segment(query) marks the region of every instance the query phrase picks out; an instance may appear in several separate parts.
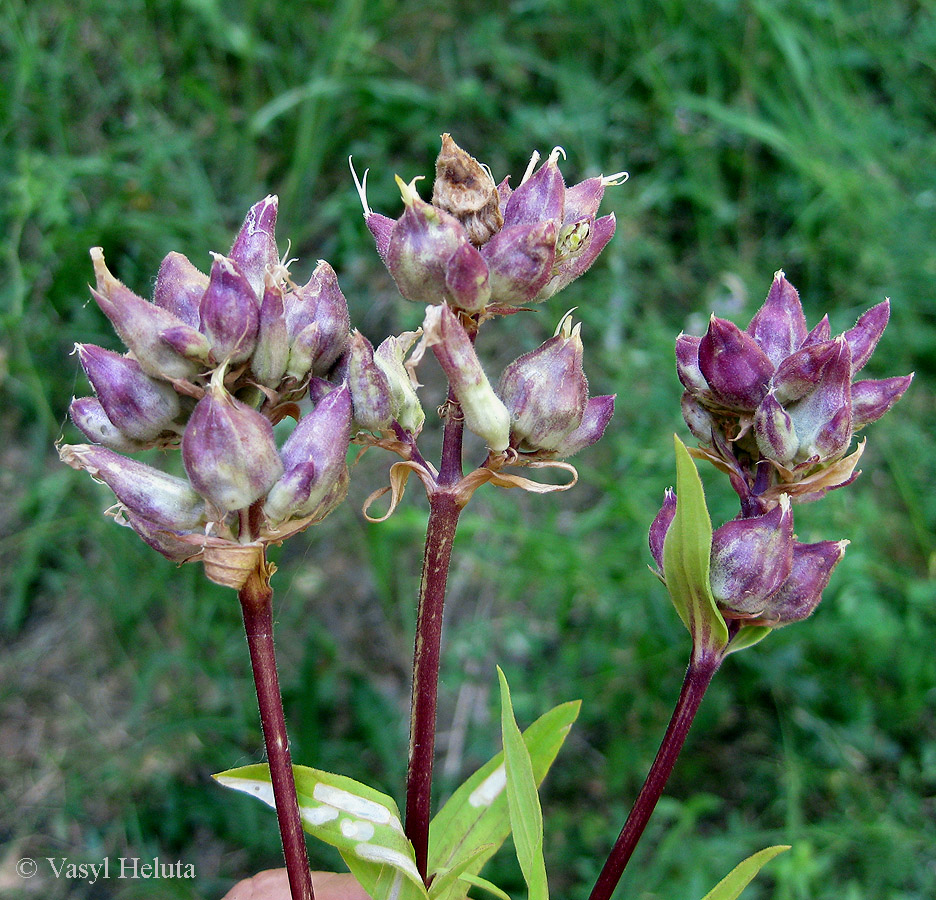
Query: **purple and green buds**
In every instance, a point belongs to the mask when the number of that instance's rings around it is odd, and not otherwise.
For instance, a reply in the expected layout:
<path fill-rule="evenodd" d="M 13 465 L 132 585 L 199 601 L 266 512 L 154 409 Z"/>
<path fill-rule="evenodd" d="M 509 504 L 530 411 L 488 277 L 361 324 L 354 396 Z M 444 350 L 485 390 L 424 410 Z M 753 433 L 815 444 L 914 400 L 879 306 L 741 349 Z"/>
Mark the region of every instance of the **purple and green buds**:
<path fill-rule="evenodd" d="M 795 539 L 790 499 L 783 495 L 775 506 L 765 514 L 732 520 L 714 531 L 708 545 L 704 527 L 706 516 L 699 515 L 690 527 L 697 530 L 679 536 L 686 547 L 696 545 L 702 553 L 700 541 L 708 546 L 708 584 L 696 586 L 695 594 L 709 593 L 725 621 L 735 620 L 743 626 L 779 627 L 808 617 L 815 609 L 836 565 L 843 556 L 847 541 L 802 544 Z M 665 545 L 677 512 L 677 495 L 668 488 L 662 507 L 650 527 L 649 542 L 659 578 L 664 579 Z M 684 577 L 690 567 L 673 569 L 674 577 Z M 697 577 L 703 578 L 704 566 L 698 566 Z M 702 504 L 700 485 L 696 490 Z"/>
<path fill-rule="evenodd" d="M 90 344 L 77 344 L 76 349 L 81 363 L 94 389 L 106 417 L 126 439 L 143 444 L 154 440 L 165 432 L 173 430 L 173 422 L 180 413 L 179 397 L 169 384 L 146 375 L 135 360 Z"/>
<path fill-rule="evenodd" d="M 222 512 L 244 509 L 266 494 L 283 473 L 283 468 L 274 440 L 272 427 L 268 419 L 230 395 L 223 385 L 223 366 L 216 371 L 209 389 L 194 409 L 186 427 L 181 446 L 184 466 L 193 487 Z"/>
<path fill-rule="evenodd" d="M 511 414 L 511 444 L 521 450 L 554 450 L 581 425 L 588 398 L 588 388 L 582 365 L 583 347 L 580 335 L 581 323 L 573 326 L 570 313 L 560 321 L 554 336 L 538 348 L 518 358 L 504 369 L 497 391 Z"/>
<path fill-rule="evenodd" d="M 333 391 L 318 402 L 312 412 L 302 418 L 284 445 L 281 454 L 284 474 L 271 488 L 263 508 L 264 513 L 274 526 L 285 519 L 312 517 L 316 520 L 323 518 L 347 495 L 348 475 L 346 460 L 351 428 L 351 395 L 346 385 Z"/>
<path fill-rule="evenodd" d="M 489 308 L 507 310 L 523 304 L 545 300 L 585 272 L 614 234 L 614 215 L 595 219 L 605 186 L 621 183 L 627 173 L 590 179 L 567 189 L 557 163 L 562 148 L 555 149 L 538 171 L 532 172 L 540 155 L 535 154 L 519 187 L 511 192 L 505 181 L 497 186 L 488 169 L 464 151 L 446 133 L 437 163 L 432 203 L 424 203 L 415 191 L 415 179 L 407 184 L 397 177 L 406 209 L 396 222 L 373 212 L 366 201 L 366 178 L 355 182 L 363 205 L 366 224 L 375 238 L 380 255 L 404 298 L 429 304 L 444 303 L 473 315 Z"/>
<path fill-rule="evenodd" d="M 461 407 L 466 427 L 483 439 L 493 452 L 503 452 L 509 446 L 510 428 L 510 413 L 491 387 L 478 358 L 471 340 L 455 313 L 445 304 L 428 308 L 424 322 L 424 341 L 433 351 L 443 369 Z"/>
<path fill-rule="evenodd" d="M 351 334 L 348 359 L 346 380 L 351 393 L 354 423 L 362 430 L 379 433 L 390 427 L 393 420 L 392 403 L 389 384 L 385 374 L 375 361 L 374 350 L 371 344 L 356 328 Z"/>
<path fill-rule="evenodd" d="M 247 279 L 257 297 L 261 297 L 264 289 L 266 270 L 277 266 L 279 259 L 275 238 L 275 227 L 278 209 L 278 197 L 269 194 L 265 199 L 251 207 L 228 255 Z"/>
<path fill-rule="evenodd" d="M 868 361 L 888 321 L 889 305 L 886 300 L 864 313 L 853 328 L 832 340 L 827 317 L 809 332 L 799 296 L 782 272 L 777 272 L 765 301 L 744 332 L 728 321 L 712 316 L 707 333 L 700 338 L 680 334 L 676 344 L 677 374 L 685 389 L 682 406 L 684 419 L 710 459 L 738 475 L 734 482 L 744 501 L 753 496 L 772 497 L 761 505 L 764 512 L 785 489 L 798 500 L 815 499 L 827 490 L 850 483 L 854 466 L 842 466 L 841 479 L 831 467 L 846 455 L 855 431 L 883 415 L 907 389 L 913 376 L 853 382 L 854 376 Z M 761 460 L 772 465 L 770 479 L 758 478 Z M 824 469 L 827 476 L 816 480 Z"/>
<path fill-rule="evenodd" d="M 325 376 L 347 347 L 350 328 L 350 319 L 346 300 L 340 289 L 334 269 L 324 259 L 319 261 L 308 282 L 304 285 L 286 294 L 284 298 L 285 320 L 290 343 L 290 350 L 287 375 L 300 383 L 311 373 L 316 376 Z"/>
<path fill-rule="evenodd" d="M 201 299 L 208 287 L 209 278 L 192 264 L 184 254 L 172 251 L 162 261 L 157 277 L 153 299 L 155 305 L 164 309 L 176 316 L 189 327 L 195 329 L 199 327 L 199 311 Z"/>
<path fill-rule="evenodd" d="M 511 414 L 511 446 L 522 452 L 541 453 L 553 458 L 570 456 L 600 439 L 613 413 L 614 396 L 606 396 L 589 399 L 587 381 L 582 367 L 583 348 L 580 334 L 581 324 L 573 326 L 570 312 L 561 319 L 554 336 L 538 348 L 516 359 L 503 371 L 498 387 L 498 393 Z"/>
<path fill-rule="evenodd" d="M 80 444 L 60 446 L 59 452 L 61 460 L 73 468 L 86 471 L 96 480 L 106 483 L 114 492 L 121 504 L 138 516 L 157 525 L 177 530 L 191 530 L 203 525 L 208 519 L 205 502 L 186 480 L 169 475 L 147 465 L 120 455 L 106 448 Z"/>
<path fill-rule="evenodd" d="M 389 390 L 392 415 L 401 428 L 413 435 L 418 435 L 425 420 L 425 415 L 416 392 L 417 385 L 404 363 L 406 355 L 421 333 L 417 331 L 387 337 L 374 352 L 374 361 L 386 377 Z"/>
<path fill-rule="evenodd" d="M 210 275 L 209 285 L 200 302 L 200 329 L 211 343 L 213 357 L 217 363 L 238 363 L 249 359 L 256 346 L 259 323 L 259 303 L 258 298 L 250 282 L 234 260 L 215 254 Z"/>

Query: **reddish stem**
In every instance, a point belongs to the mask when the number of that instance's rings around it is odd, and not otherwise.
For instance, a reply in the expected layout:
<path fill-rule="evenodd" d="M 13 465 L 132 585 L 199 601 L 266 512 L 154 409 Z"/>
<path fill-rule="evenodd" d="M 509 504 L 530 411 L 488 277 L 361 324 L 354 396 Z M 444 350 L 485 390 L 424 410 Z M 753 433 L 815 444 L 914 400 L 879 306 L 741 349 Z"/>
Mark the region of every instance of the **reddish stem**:
<path fill-rule="evenodd" d="M 439 669 L 445 592 L 455 534 L 462 507 L 452 489 L 461 478 L 463 426 L 459 407 L 450 391 L 449 400 L 450 415 L 444 429 L 440 472 L 436 488 L 428 491 L 430 507 L 418 604 L 413 670 L 412 702 L 405 824 L 406 833 L 414 848 L 417 867 L 423 880 L 428 882 L 428 850 Z"/>
<path fill-rule="evenodd" d="M 263 567 L 253 573 L 239 593 L 255 683 L 275 802 L 292 900 L 314 900 L 314 896 L 304 834 L 302 829 L 290 756 L 274 651 L 272 613 L 272 592 L 265 571 Z"/>
<path fill-rule="evenodd" d="M 592 890 L 589 900 L 609 900 L 622 875 L 662 793 L 684 743 L 690 727 L 706 691 L 721 662 L 722 656 L 716 653 L 693 655 L 689 664 L 679 697 L 659 750 L 620 834 Z"/>

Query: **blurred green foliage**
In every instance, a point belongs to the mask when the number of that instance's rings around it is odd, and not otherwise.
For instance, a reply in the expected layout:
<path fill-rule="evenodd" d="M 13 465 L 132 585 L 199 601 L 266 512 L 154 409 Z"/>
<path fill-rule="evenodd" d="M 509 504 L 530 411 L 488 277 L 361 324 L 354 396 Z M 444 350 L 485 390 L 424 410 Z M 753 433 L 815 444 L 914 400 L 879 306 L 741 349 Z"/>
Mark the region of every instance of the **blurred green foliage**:
<path fill-rule="evenodd" d="M 618 391 L 618 411 L 605 439 L 576 460 L 582 480 L 573 492 L 542 498 L 484 489 L 465 513 L 452 574 L 440 714 L 439 797 L 496 750 L 495 661 L 508 672 L 521 727 L 557 702 L 582 697 L 583 713 L 544 790 L 547 862 L 555 895 L 584 898 L 654 753 L 679 687 L 689 643 L 662 589 L 646 569 L 645 532 L 674 473 L 671 433 L 683 434 L 671 342 L 680 329 L 700 334 L 710 311 L 746 322 L 781 266 L 801 292 L 811 325 L 827 310 L 837 332 L 887 294 L 894 316 L 868 372 L 873 376 L 918 372 L 910 393 L 870 434 L 858 484 L 798 513 L 799 538 L 853 541 L 816 616 L 729 660 L 705 701 L 680 765 L 619 892 L 648 899 L 699 897 L 748 853 L 772 843 L 794 844 L 744 896 L 785 900 L 922 900 L 936 895 L 936 476 L 933 421 L 936 368 L 936 5 L 930 0 L 709 0 L 705 2 L 273 0 L 8 0 L 0 5 L 0 325 L 0 598 L 0 892 L 18 897 L 12 864 L 19 856 L 157 856 L 196 864 L 198 882 L 45 883 L 46 898 L 219 897 L 234 878 L 279 863 L 274 818 L 260 806 L 213 787 L 208 773 L 260 760 L 260 732 L 235 599 L 191 567 L 176 569 L 101 515 L 107 492 L 57 463 L 52 442 L 75 435 L 64 419 L 69 396 L 88 392 L 70 349 L 75 340 L 119 346 L 87 294 L 89 246 L 104 246 L 112 271 L 145 295 L 163 254 L 176 248 L 206 266 L 208 250 L 226 248 L 247 207 L 270 191 L 281 195 L 280 232 L 304 277 L 322 256 L 336 265 L 357 326 L 374 339 L 416 324 L 420 311 L 401 302 L 372 249 L 346 163 L 370 169 L 370 205 L 394 215 L 401 205 L 391 176 L 429 175 L 442 130 L 516 184 L 532 151 L 564 146 L 568 179 L 629 169 L 630 181 L 606 194 L 619 232 L 593 272 L 535 314 L 491 325 L 483 351 L 493 370 L 544 339 L 566 308 L 579 305 L 593 394 Z M 279 651 L 295 760 L 355 777 L 400 797 L 405 755 L 408 672 L 425 507 L 414 488 L 389 523 L 368 526 L 357 511 L 367 493 L 384 483 L 388 460 L 370 452 L 358 467 L 350 502 L 324 524 L 286 547 L 277 561 Z M 715 524 L 735 514 L 728 487 L 703 470 Z M 492 879 L 521 890 L 520 873 L 495 860 Z M 317 866 L 341 865 L 326 849 L 313 848 Z"/>

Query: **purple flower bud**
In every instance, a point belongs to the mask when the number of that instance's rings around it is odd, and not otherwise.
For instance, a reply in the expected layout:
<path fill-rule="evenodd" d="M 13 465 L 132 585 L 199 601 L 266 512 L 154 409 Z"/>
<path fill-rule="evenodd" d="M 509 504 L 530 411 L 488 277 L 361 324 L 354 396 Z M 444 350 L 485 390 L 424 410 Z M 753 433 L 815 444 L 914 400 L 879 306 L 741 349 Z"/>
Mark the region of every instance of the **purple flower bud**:
<path fill-rule="evenodd" d="M 268 266 L 274 267 L 280 262 L 275 239 L 275 229 L 278 207 L 278 197 L 269 194 L 265 199 L 251 207 L 229 253 L 229 257 L 248 280 L 256 296 L 261 297 L 264 290 L 265 272 Z"/>
<path fill-rule="evenodd" d="M 785 406 L 800 444 L 796 461 L 803 461 L 815 456 L 822 460 L 836 458 L 846 451 L 852 436 L 851 413 L 851 359 L 849 345 L 843 336 L 834 341 L 835 354 L 824 367 L 818 383 L 812 391 L 801 399 Z"/>
<path fill-rule="evenodd" d="M 91 441 L 118 452 L 131 453 L 146 449 L 151 445 L 147 442 L 134 440 L 127 437 L 111 422 L 99 400 L 95 397 L 73 398 L 69 408 L 69 414 L 76 427 Z"/>
<path fill-rule="evenodd" d="M 212 347 L 209 338 L 187 325 L 179 325 L 164 329 L 159 333 L 159 337 L 162 342 L 181 356 L 201 366 L 206 366 L 212 363 Z"/>
<path fill-rule="evenodd" d="M 87 471 L 92 477 L 107 484 L 114 492 L 120 502 L 135 514 L 157 525 L 179 530 L 195 529 L 206 523 L 206 504 L 186 480 L 169 475 L 159 470 L 104 448 L 88 445 L 63 445 L 59 449 L 60 459 L 74 469 Z"/>
<path fill-rule="evenodd" d="M 897 402 L 913 381 L 913 373 L 911 375 L 880 380 L 865 380 L 853 383 L 851 389 L 852 413 L 853 417 L 852 426 L 856 430 L 880 418 Z"/>
<path fill-rule="evenodd" d="M 818 343 L 830 340 L 831 336 L 831 330 L 828 315 L 824 315 L 823 317 L 811 331 L 803 342 L 802 347 L 808 346 L 814 343 Z"/>
<path fill-rule="evenodd" d="M 197 329 L 199 325 L 199 306 L 209 282 L 208 276 L 195 267 L 182 253 L 170 252 L 162 261 L 157 277 L 153 300 L 156 305 L 170 312 L 191 328 Z"/>
<path fill-rule="evenodd" d="M 795 460 L 800 443 L 791 417 L 777 400 L 774 394 L 770 391 L 759 406 L 754 415 L 754 428 L 757 445 L 762 455 L 785 466 L 791 465 Z"/>
<path fill-rule="evenodd" d="M 561 148 L 555 148 L 537 172 L 523 181 L 517 189 L 512 192 L 504 211 L 504 227 L 522 224 L 532 224 L 553 218 L 559 224 L 563 219 L 565 196 L 565 184 L 557 163 L 559 155 L 564 154 Z"/>
<path fill-rule="evenodd" d="M 491 450 L 502 453 L 509 445 L 510 415 L 503 403 L 494 392 L 481 366 L 471 340 L 455 314 L 446 304 L 427 308 L 423 327 L 426 344 L 431 347 L 444 371 L 461 407 L 466 427 L 483 439 Z"/>
<path fill-rule="evenodd" d="M 660 510 L 652 522 L 649 532 L 649 544 L 652 555 L 657 566 L 657 573 L 662 579 L 664 566 L 663 559 L 663 550 L 665 538 L 669 528 L 675 516 L 677 503 L 676 495 L 672 488 L 667 488 L 664 495 L 664 500 Z"/>
<path fill-rule="evenodd" d="M 471 245 L 467 233 L 456 218 L 420 199 L 412 182 L 408 185 L 397 178 L 406 208 L 394 225 L 389 240 L 385 262 L 401 293 L 408 300 L 430 304 L 445 302 L 474 311 L 482 308 L 489 295 L 484 289 L 488 282 L 478 283 L 480 272 L 486 274 L 486 267 L 476 248 Z"/>
<path fill-rule="evenodd" d="M 190 541 L 182 540 L 181 536 L 189 532 L 170 529 L 148 520 L 127 509 L 123 514 L 124 522 L 120 517 L 116 517 L 117 523 L 127 525 L 133 529 L 145 543 L 165 557 L 180 564 L 198 553 L 198 547 Z"/>
<path fill-rule="evenodd" d="M 533 301 L 551 276 L 558 230 L 555 220 L 547 220 L 539 223 L 514 225 L 503 229 L 484 246 L 481 251 L 490 271 L 491 303 L 498 305 L 522 305 Z"/>
<path fill-rule="evenodd" d="M 523 355 L 507 366 L 500 379 L 498 393 L 511 414 L 511 443 L 523 450 L 555 450 L 581 423 L 588 397 L 587 383 L 582 366 L 583 349 L 580 335 L 581 323 L 572 328 L 571 316 L 567 315 L 560 323 L 556 335 L 535 350 Z"/>
<path fill-rule="evenodd" d="M 90 250 L 97 281 L 97 290 L 92 289 L 92 295 L 104 314 L 108 317 L 123 342 L 133 353 L 145 373 L 164 378 L 186 378 L 196 373 L 198 367 L 196 363 L 183 357 L 161 338 L 161 333 L 169 329 L 184 329 L 188 327 L 182 320 L 168 311 L 136 295 L 115 278 L 106 268 L 102 249 L 97 247 Z"/>
<path fill-rule="evenodd" d="M 268 419 L 235 398 L 223 386 L 223 366 L 216 371 L 209 390 L 196 406 L 188 422 L 182 440 L 182 457 L 185 468 L 193 487 L 223 513 L 245 508 L 264 495 L 281 476 L 283 469 L 275 444 L 271 425 Z"/>
<path fill-rule="evenodd" d="M 711 397 L 708 384 L 703 375 L 699 366 L 699 345 L 702 338 L 681 333 L 676 340 L 676 352 L 677 374 L 680 381 L 686 389 L 696 396 Z"/>
<path fill-rule="evenodd" d="M 717 401 L 728 408 L 753 412 L 767 392 L 769 379 L 774 370 L 774 366 L 754 338 L 739 329 L 732 322 L 712 316 L 709 327 L 699 344 L 699 367 Z"/>
<path fill-rule="evenodd" d="M 776 592 L 791 574 L 793 562 L 793 521 L 789 498 L 782 494 L 779 504 L 764 515 L 734 520 L 715 530 L 712 540 L 710 578 L 713 595 L 726 617 L 751 618 L 760 616 L 769 597 Z"/>
<path fill-rule="evenodd" d="M 753 318 L 747 329 L 747 333 L 757 341 L 775 367 L 801 346 L 807 335 L 807 325 L 798 293 L 794 287 L 787 281 L 782 271 L 777 271 L 764 304 Z"/>
<path fill-rule="evenodd" d="M 211 270 L 209 285 L 200 303 L 200 329 L 211 342 L 213 358 L 218 362 L 238 363 L 249 359 L 256 345 L 259 317 L 258 299 L 250 282 L 234 261 L 218 254 L 213 254 L 214 258 Z"/>
<path fill-rule="evenodd" d="M 689 390 L 683 392 L 681 400 L 681 409 L 684 420 L 693 436 L 704 445 L 712 445 L 714 438 L 715 420 L 705 407 L 700 404 Z"/>
<path fill-rule="evenodd" d="M 889 300 L 884 300 L 864 313 L 858 320 L 855 327 L 845 332 L 844 337 L 848 344 L 850 349 L 853 374 L 861 370 L 872 354 L 884 330 L 889 319 Z"/>
<path fill-rule="evenodd" d="M 335 271 L 326 261 L 320 259 L 308 282 L 303 286 L 286 294 L 284 300 L 287 331 L 292 342 L 288 374 L 300 380 L 310 370 L 300 371 L 308 358 L 314 375 L 325 375 L 347 347 L 350 328 L 350 319 L 346 300 L 340 289 Z M 313 323 L 316 327 L 316 336 L 313 340 L 308 329 Z"/>
<path fill-rule="evenodd" d="M 794 402 L 801 399 L 816 389 L 826 368 L 840 353 L 840 346 L 834 341 L 829 340 L 808 345 L 790 355 L 780 364 L 771 381 L 771 387 L 779 402 L 784 404 Z"/>
<path fill-rule="evenodd" d="M 362 430 L 373 432 L 380 432 L 390 427 L 393 419 L 390 389 L 385 373 L 375 363 L 373 346 L 359 331 L 355 330 L 351 334 L 348 361 L 347 383 L 351 393 L 354 423 Z"/>
<path fill-rule="evenodd" d="M 590 398 L 586 404 L 581 424 L 561 441 L 554 451 L 557 458 L 566 458 L 590 446 L 601 439 L 613 414 L 615 395 L 604 395 Z"/>
<path fill-rule="evenodd" d="M 180 413 L 179 397 L 169 384 L 147 376 L 135 360 L 90 344 L 75 344 L 80 361 L 108 418 L 125 437 L 138 442 L 152 441 L 165 431 L 171 429 L 173 421 Z"/>
<path fill-rule="evenodd" d="M 805 545 L 794 540 L 793 545 L 791 573 L 784 583 L 769 599 L 761 614 L 763 624 L 777 627 L 807 618 L 814 611 L 821 599 L 822 592 L 828 584 L 834 568 L 842 558 L 849 541 L 825 541 Z"/>
<path fill-rule="evenodd" d="M 268 271 L 259 313 L 257 339 L 257 344 L 251 359 L 251 371 L 261 384 L 273 388 L 279 384 L 286 371 L 290 349 L 285 317 L 283 291 Z"/>
<path fill-rule="evenodd" d="M 350 392 L 345 385 L 324 397 L 309 414 L 303 416 L 284 445 L 281 454 L 285 475 L 270 489 L 263 512 L 274 525 L 288 518 L 324 517 L 345 497 L 348 481 L 346 459 L 350 437 L 352 409 Z"/>
<path fill-rule="evenodd" d="M 406 332 L 398 336 L 389 336 L 379 345 L 374 354 L 374 362 L 386 376 L 390 394 L 392 416 L 402 428 L 414 435 L 419 433 L 425 420 L 425 415 L 416 392 L 416 386 L 404 364 L 405 355 L 418 337 L 419 332 Z"/>
<path fill-rule="evenodd" d="M 436 175 L 433 189 L 432 204 L 454 216 L 464 227 L 472 244 L 477 247 L 484 244 L 501 229 L 503 223 L 497 187 L 489 170 L 455 144 L 448 133 L 442 135 L 442 148 L 435 165 Z"/>
<path fill-rule="evenodd" d="M 489 271 L 485 260 L 473 245 L 466 243 L 457 248 L 446 264 L 445 281 L 447 296 L 453 306 L 468 312 L 480 312 L 488 304 L 491 294 Z"/>

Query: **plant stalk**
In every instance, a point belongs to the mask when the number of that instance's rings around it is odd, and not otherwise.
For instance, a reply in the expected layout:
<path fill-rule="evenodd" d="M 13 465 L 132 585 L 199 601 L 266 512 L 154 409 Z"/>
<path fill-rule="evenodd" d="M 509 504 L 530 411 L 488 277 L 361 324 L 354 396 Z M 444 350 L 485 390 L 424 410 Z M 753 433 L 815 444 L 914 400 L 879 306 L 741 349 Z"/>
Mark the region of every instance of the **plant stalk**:
<path fill-rule="evenodd" d="M 265 569 L 261 568 L 253 573 L 238 594 L 241 605 L 255 683 L 276 808 L 292 900 L 314 900 L 314 896 L 304 834 L 299 811 L 288 743 L 273 642 L 272 602 L 273 594 Z"/>
<path fill-rule="evenodd" d="M 723 658 L 717 653 L 703 653 L 693 657 L 689 664 L 679 697 L 657 754 L 619 836 L 592 890 L 589 900 L 609 900 L 623 873 L 662 793 L 675 764 L 705 693 Z"/>
<path fill-rule="evenodd" d="M 461 509 L 453 489 L 462 475 L 462 448 L 463 426 L 459 409 L 450 392 L 451 415 L 445 424 L 440 472 L 436 487 L 429 491 L 429 514 L 418 603 L 414 658 L 405 825 L 406 834 L 413 846 L 418 870 L 424 882 L 428 882 L 428 849 L 439 668 L 445 591 L 456 529 Z"/>

